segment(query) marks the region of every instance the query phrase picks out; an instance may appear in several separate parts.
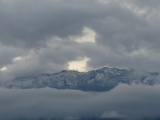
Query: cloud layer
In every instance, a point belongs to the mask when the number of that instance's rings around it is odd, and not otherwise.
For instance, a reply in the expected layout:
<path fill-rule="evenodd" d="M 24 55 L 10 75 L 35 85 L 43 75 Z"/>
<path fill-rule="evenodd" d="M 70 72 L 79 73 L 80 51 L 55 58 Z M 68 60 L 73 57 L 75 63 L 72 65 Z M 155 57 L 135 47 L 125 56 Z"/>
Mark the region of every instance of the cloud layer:
<path fill-rule="evenodd" d="M 1 76 L 14 77 L 45 72 L 56 72 L 64 69 L 68 69 L 68 66 L 71 61 L 81 61 L 86 58 L 88 59 L 86 69 L 94 69 L 105 66 L 128 68 L 133 68 L 151 71 L 160 71 L 158 66 L 160 63 L 159 47 L 160 43 L 160 26 L 159 21 L 160 17 L 159 8 L 159 1 L 155 0 L 151 2 L 148 0 L 94 0 L 90 1 L 86 0 L 44 0 L 46 1 L 40 0 L 39 1 L 33 0 L 0 0 L 0 74 Z M 84 32 L 87 29 L 91 31 Z M 5 79 L 5 77 L 1 77 L 0 79 Z"/>
<path fill-rule="evenodd" d="M 73 120 L 73 118 L 78 120 L 80 118 L 107 118 L 105 119 L 112 118 L 116 120 L 120 119 L 125 120 L 134 120 L 138 119 L 142 120 L 144 118 L 155 118 L 159 116 L 160 112 L 160 108 L 159 103 L 160 97 L 159 92 L 160 86 L 152 86 L 136 85 L 130 86 L 121 84 L 113 90 L 109 92 L 98 93 L 94 92 L 85 92 L 73 90 L 59 90 L 47 88 L 43 89 L 30 89 L 26 90 L 14 89 L 8 89 L 0 88 L 0 97 L 1 95 L 0 104 L 0 120 L 16 120 L 21 118 L 25 119 L 25 118 L 29 119 L 46 118 L 50 119 L 51 118 L 55 118 L 59 119 L 61 118 L 64 120 L 64 118 Z"/>

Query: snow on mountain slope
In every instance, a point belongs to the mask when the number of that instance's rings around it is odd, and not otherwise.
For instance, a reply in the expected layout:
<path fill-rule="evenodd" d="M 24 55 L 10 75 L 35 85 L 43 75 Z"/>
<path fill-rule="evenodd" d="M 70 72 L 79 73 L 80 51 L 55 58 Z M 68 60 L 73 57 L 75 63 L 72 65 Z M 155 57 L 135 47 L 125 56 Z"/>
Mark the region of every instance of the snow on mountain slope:
<path fill-rule="evenodd" d="M 22 89 L 37 88 L 42 88 L 47 87 L 61 89 L 75 89 L 85 91 L 108 91 L 112 89 L 118 85 L 119 83 L 130 84 L 128 85 L 135 84 L 141 84 L 152 85 L 156 84 L 156 80 L 158 79 L 160 74 L 158 73 L 146 73 L 138 72 L 134 70 L 130 70 L 105 67 L 100 69 L 87 72 L 68 71 L 66 70 L 56 73 L 51 74 L 47 73 L 30 76 L 22 77 L 11 80 L 6 82 L 2 85 L 1 86 L 9 88 L 18 88 Z"/>

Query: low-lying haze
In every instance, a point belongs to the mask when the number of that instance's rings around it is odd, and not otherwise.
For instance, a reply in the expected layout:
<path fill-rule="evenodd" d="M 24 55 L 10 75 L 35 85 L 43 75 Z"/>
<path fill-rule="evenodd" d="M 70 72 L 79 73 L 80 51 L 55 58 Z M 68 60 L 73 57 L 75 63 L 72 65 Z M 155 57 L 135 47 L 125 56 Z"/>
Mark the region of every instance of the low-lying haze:
<path fill-rule="evenodd" d="M 101 118 L 113 118 L 125 120 L 145 120 L 144 117 L 153 120 L 160 115 L 160 107 L 159 105 L 160 97 L 159 93 L 160 87 L 159 85 L 154 86 L 138 85 L 132 85 L 132 86 L 121 84 L 119 86 L 112 90 L 108 92 L 85 92 L 74 90 L 59 90 L 47 88 L 41 89 L 30 89 L 26 90 L 20 89 L 8 89 L 0 88 L 0 119 L 3 120 L 15 120 L 24 118 L 31 119 L 46 118 L 50 119 L 51 118 L 55 118 L 59 119 L 62 118 L 74 120 L 72 119 L 78 119 L 86 117 L 90 118 L 94 117 Z"/>

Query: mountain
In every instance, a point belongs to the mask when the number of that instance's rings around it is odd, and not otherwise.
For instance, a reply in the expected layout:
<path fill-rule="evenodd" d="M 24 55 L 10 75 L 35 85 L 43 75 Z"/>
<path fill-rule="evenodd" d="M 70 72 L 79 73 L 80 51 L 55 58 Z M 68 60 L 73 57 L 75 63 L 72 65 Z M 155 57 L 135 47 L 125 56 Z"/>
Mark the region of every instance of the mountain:
<path fill-rule="evenodd" d="M 51 74 L 50 73 L 46 73 L 29 76 L 16 78 L 16 79 L 8 81 L 4 83 L 1 86 L 8 88 L 18 88 L 22 89 L 39 88 L 43 88 L 47 87 L 59 89 L 73 89 L 85 91 L 108 91 L 112 89 L 121 83 L 128 84 L 128 85 L 135 84 L 155 85 L 157 80 L 158 79 L 160 74 L 155 72 L 156 73 L 146 72 L 139 72 L 135 70 L 120 69 L 116 68 L 111 68 L 105 67 L 100 69 L 87 72 L 82 72 L 74 71 L 64 70 L 60 72 Z"/>

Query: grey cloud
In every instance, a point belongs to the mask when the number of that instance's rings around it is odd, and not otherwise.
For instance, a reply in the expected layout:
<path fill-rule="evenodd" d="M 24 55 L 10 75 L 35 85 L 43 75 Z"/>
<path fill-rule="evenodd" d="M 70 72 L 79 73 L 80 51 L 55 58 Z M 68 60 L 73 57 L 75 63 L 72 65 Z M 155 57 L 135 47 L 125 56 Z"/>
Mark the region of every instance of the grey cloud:
<path fill-rule="evenodd" d="M 119 49 L 123 48 L 127 51 L 133 51 L 144 47 L 154 49 L 159 45 L 159 41 L 160 37 L 158 32 L 160 28 L 157 21 L 157 23 L 154 21 L 151 22 L 144 18 L 140 17 L 127 9 L 123 10 L 124 9 L 119 9 L 119 15 L 115 15 L 111 14 L 111 16 L 104 19 L 104 22 L 95 24 L 96 26 L 92 28 L 98 33 L 97 42 L 106 46 L 113 48 L 113 50 L 118 51 L 119 51 Z"/>
<path fill-rule="evenodd" d="M 67 0 L 69 1 L 61 0 L 47 0 L 45 1 L 41 0 L 37 1 L 33 0 L 15 0 L 11 1 L 7 0 L 0 0 L 0 42 L 2 45 L 0 49 L 0 67 L 5 66 L 9 66 L 10 70 L 7 71 L 5 76 L 10 75 L 16 76 L 47 72 L 55 72 L 63 69 L 67 69 L 67 65 L 69 61 L 76 60 L 87 56 L 90 60 L 87 64 L 89 68 L 93 69 L 105 66 L 119 67 L 128 68 L 149 69 L 149 71 L 160 71 L 159 67 L 156 67 L 160 64 L 159 59 L 159 50 L 160 40 L 159 31 L 160 27 L 159 22 L 159 2 L 156 0 L 151 3 L 147 0 L 145 2 L 142 0 L 109 0 L 108 4 L 101 3 L 96 0 L 91 1 L 85 0 Z M 70 37 L 81 36 L 83 35 L 82 28 L 88 27 L 94 30 L 97 34 L 96 39 L 96 43 L 77 43 L 71 40 Z M 18 56 L 31 56 L 32 59 L 22 62 L 12 62 L 12 59 Z M 60 40 L 59 44 L 55 38 L 56 37 Z"/>
<path fill-rule="evenodd" d="M 32 1 L 15 1 L 11 3 L 9 2 L 5 2 L 1 1 L 3 7 L 1 9 L 2 20 L 1 25 L 2 23 L 1 32 L 1 42 L 5 43 L 16 44 L 27 44 L 31 45 L 38 42 L 38 41 L 42 41 L 47 39 L 53 36 L 66 37 L 73 35 L 77 35 L 81 34 L 82 27 L 88 26 L 92 28 L 98 33 L 99 39 L 97 37 L 97 42 L 105 43 L 113 47 L 116 47 L 120 45 L 128 49 L 135 49 L 147 42 L 148 44 L 150 40 L 158 42 L 159 38 L 158 29 L 159 31 L 159 25 L 155 23 L 153 24 L 154 21 L 149 22 L 145 17 L 140 17 L 126 7 L 121 5 L 121 2 L 111 1 L 109 5 L 103 5 L 95 0 L 91 2 L 86 0 L 80 1 L 72 1 L 67 2 L 63 0 L 58 1 L 54 0 L 48 1 Z M 129 4 L 132 4 L 132 2 L 124 1 Z M 152 12 L 152 6 L 150 10 Z M 135 4 L 138 5 L 138 3 Z"/>
<path fill-rule="evenodd" d="M 7 64 L 3 65 L 7 67 L 7 70 L 0 73 L 2 74 L 8 78 L 8 76 L 12 77 L 9 79 L 13 79 L 15 77 L 25 76 L 34 74 L 45 73 L 49 72 L 50 73 L 58 72 L 65 69 L 68 69 L 68 62 L 73 60 L 77 60 L 80 58 L 86 57 L 85 56 L 85 54 L 79 50 L 79 44 L 75 42 L 69 42 L 71 41 L 62 42 L 64 41 L 57 38 L 53 38 L 53 40 L 47 41 L 45 45 L 42 47 L 34 49 L 29 50 L 23 54 L 22 55 L 20 60 L 14 61 L 13 60 Z M 5 79 L 4 77 L 0 76 L 1 80 Z M 4 59 L 6 59 L 5 57 Z"/>
<path fill-rule="evenodd" d="M 8 1 L 6 2 L 1 0 L 1 10 L 0 14 L 1 18 L 1 38 L 0 38 L 2 43 L 7 44 L 15 44 L 24 46 L 28 45 L 30 46 L 40 44 L 42 40 L 43 41 L 53 36 L 67 37 L 71 35 L 76 35 L 81 34 L 81 31 L 84 26 L 91 20 L 96 18 L 103 17 L 104 12 L 103 11 L 105 8 L 97 2 L 95 0 L 91 2 L 85 0 L 83 1 L 72 1 L 67 2 L 63 0 L 53 0 L 49 1 L 49 0 L 45 1 L 39 0 L 41 1 L 30 1 L 32 0 L 27 1 L 21 0 L 23 1 L 17 0 L 12 2 Z M 102 9 L 97 9 L 100 8 Z"/>
<path fill-rule="evenodd" d="M 14 46 L 4 46 L 0 45 L 0 68 L 4 66 L 2 65 L 10 64 L 11 63 L 13 58 L 24 54 L 25 52 L 27 52 L 22 49 L 13 47 Z"/>
<path fill-rule="evenodd" d="M 146 0 L 109 0 L 108 4 L 101 3 L 96 0 L 89 1 L 87 0 L 37 0 L 0 0 L 0 68 L 4 66 L 8 67 L 8 71 L 0 71 L 0 79 L 10 79 L 15 77 L 46 72 L 53 73 L 67 68 L 68 62 L 74 60 L 78 60 L 81 58 L 87 57 L 91 60 L 87 64 L 89 68 L 93 69 L 105 66 L 128 68 L 133 68 L 144 69 L 148 71 L 160 71 L 159 66 L 160 62 L 159 61 L 160 57 L 159 53 L 160 37 L 159 33 L 160 29 L 159 20 L 159 1 L 157 0 L 152 1 Z M 112 91 L 105 93 L 85 93 L 80 91 L 62 90 L 55 90 L 47 88 L 43 89 L 20 90 L 16 89 L 9 90 L 1 88 L 0 91 L 0 120 L 11 120 L 14 118 L 20 117 L 36 118 L 40 116 L 45 117 L 58 117 L 77 118 L 86 116 L 99 117 L 107 113 L 108 117 L 119 116 L 123 119 L 134 118 L 132 119 L 139 118 L 153 119 L 159 116 L 159 102 L 160 96 L 158 92 L 159 90 L 159 86 L 152 86 L 154 87 L 139 85 L 128 86 L 126 85 L 120 85 Z M 88 27 L 94 30 L 97 34 L 95 43 L 77 43 L 69 38 L 83 35 L 82 28 Z M 23 60 L 15 61 L 12 60 L 19 56 L 24 57 Z"/>
<path fill-rule="evenodd" d="M 83 44 L 80 44 L 77 48 L 85 54 L 84 56 L 86 56 L 90 58 L 90 59 L 87 63 L 88 67 L 92 69 L 94 68 L 95 69 L 100 68 L 104 66 L 106 66 L 122 68 L 130 69 L 131 68 L 148 72 L 150 71 L 151 72 L 155 71 L 156 72 L 160 70 L 158 69 L 160 68 L 156 67 L 159 63 L 160 56 L 158 51 L 155 51 L 147 49 L 143 49 L 132 51 L 133 52 L 126 51 L 123 49 L 119 49 L 119 51 L 116 51 L 111 48 L 110 47 L 110 46 L 99 45 L 91 43 L 87 43 Z"/>
<path fill-rule="evenodd" d="M 141 7 L 152 7 L 153 9 L 158 7 L 160 2 L 159 0 L 149 1 L 151 0 L 131 0 L 133 3 Z M 125 1 L 126 1 L 127 0 L 125 0 Z"/>
<path fill-rule="evenodd" d="M 32 89 L 28 90 L 12 89 L 12 90 L 1 88 L 0 95 L 1 96 L 0 103 L 1 106 L 0 111 L 0 116 L 1 120 L 6 120 L 14 119 L 22 117 L 23 118 L 32 118 L 36 119 L 40 117 L 56 118 L 75 117 L 73 118 L 90 117 L 97 118 L 101 117 L 105 113 L 107 113 L 108 117 L 113 118 L 120 118 L 126 120 L 130 120 L 141 119 L 147 117 L 157 117 L 159 114 L 159 101 L 160 97 L 158 92 L 159 90 L 159 86 L 152 86 L 136 85 L 130 86 L 122 84 L 110 92 L 98 93 L 85 92 L 73 90 L 59 90 L 46 88 L 44 89 Z"/>

